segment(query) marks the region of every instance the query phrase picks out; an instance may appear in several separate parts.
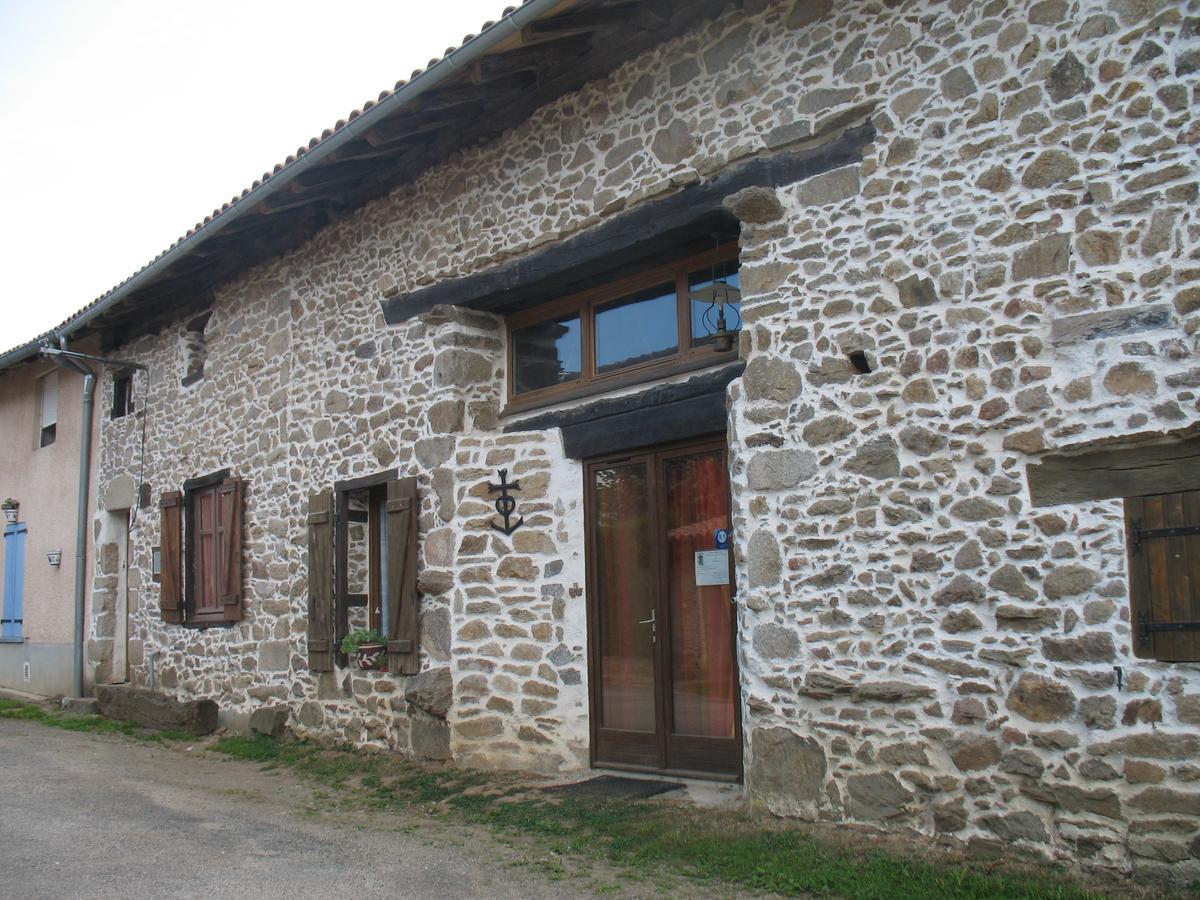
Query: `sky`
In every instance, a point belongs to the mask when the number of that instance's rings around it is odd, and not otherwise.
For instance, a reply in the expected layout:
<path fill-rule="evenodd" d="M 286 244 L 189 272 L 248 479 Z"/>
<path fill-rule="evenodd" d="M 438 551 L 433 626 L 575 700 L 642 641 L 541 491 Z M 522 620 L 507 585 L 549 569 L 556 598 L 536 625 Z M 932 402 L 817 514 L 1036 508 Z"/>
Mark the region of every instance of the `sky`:
<path fill-rule="evenodd" d="M 435 4 L 410 0 L 206 0 L 202 3 L 156 0 L 0 0 L 0 353 L 50 329 L 137 271 L 198 222 L 335 122 L 481 28 L 515 0 L 444 0 Z"/>

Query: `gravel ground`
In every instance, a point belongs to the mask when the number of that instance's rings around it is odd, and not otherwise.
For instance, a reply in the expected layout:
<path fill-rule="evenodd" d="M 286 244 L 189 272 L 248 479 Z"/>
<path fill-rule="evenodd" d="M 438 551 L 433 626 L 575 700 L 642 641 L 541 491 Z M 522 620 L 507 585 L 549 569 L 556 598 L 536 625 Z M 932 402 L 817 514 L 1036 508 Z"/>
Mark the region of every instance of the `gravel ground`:
<path fill-rule="evenodd" d="M 213 758 L 112 737 L 64 731 L 28 722 L 0 719 L 0 894 L 7 898 L 120 897 L 236 897 L 242 900 L 271 897 L 467 897 L 512 898 L 581 897 L 588 889 L 577 880 L 557 884 L 539 874 L 537 862 L 479 830 L 449 828 L 437 822 L 395 817 L 351 817 L 329 810 L 313 787 L 284 772 L 264 772 L 255 764 Z"/>

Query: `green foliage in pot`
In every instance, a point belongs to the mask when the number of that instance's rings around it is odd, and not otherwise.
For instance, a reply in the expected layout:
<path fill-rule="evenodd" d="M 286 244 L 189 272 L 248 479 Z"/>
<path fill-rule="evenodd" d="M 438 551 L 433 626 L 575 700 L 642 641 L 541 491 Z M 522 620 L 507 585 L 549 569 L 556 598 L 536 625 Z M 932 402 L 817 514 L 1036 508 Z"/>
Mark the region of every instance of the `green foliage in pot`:
<path fill-rule="evenodd" d="M 5 499 L 0 505 L 0 509 L 15 509 L 19 508 L 19 502 L 11 497 Z"/>
<path fill-rule="evenodd" d="M 343 639 L 340 646 L 341 652 L 349 654 L 357 653 L 361 646 L 372 644 L 386 644 L 385 640 L 376 629 L 358 629 L 346 635 Z"/>

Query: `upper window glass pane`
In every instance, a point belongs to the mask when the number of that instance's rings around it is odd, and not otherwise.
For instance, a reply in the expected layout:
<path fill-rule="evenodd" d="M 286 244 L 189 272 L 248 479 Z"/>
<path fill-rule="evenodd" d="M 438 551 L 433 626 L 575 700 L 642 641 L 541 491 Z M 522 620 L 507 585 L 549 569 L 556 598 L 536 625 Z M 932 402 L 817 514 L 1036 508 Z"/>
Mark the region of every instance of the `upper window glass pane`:
<path fill-rule="evenodd" d="M 740 288 L 737 260 L 730 260 L 717 264 L 715 271 L 711 267 L 689 274 L 689 294 L 694 294 L 699 290 L 710 287 L 717 281 L 726 281 L 731 288 Z M 700 345 L 710 340 L 717 327 L 718 308 L 712 303 L 691 299 L 691 329 L 693 346 Z M 740 330 L 740 302 L 728 303 L 725 310 L 726 328 L 730 331 Z"/>
<path fill-rule="evenodd" d="M 597 308 L 595 314 L 595 353 L 597 374 L 602 374 L 675 354 L 678 349 L 677 300 L 674 284 L 667 283 Z"/>
<path fill-rule="evenodd" d="M 575 313 L 515 330 L 512 335 L 514 368 L 514 394 L 526 393 L 571 381 L 580 378 L 582 350 L 579 313 Z"/>

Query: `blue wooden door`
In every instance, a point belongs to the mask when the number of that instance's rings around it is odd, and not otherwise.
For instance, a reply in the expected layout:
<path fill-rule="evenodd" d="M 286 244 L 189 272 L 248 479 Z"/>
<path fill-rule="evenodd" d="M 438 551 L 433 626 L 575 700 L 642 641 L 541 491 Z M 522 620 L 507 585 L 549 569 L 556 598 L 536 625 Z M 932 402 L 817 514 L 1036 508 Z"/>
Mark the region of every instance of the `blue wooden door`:
<path fill-rule="evenodd" d="M 24 560 L 26 531 L 27 527 L 24 522 L 6 526 L 5 532 L 4 575 L 3 606 L 1 639 L 7 641 L 22 641 L 23 611 Z"/>

